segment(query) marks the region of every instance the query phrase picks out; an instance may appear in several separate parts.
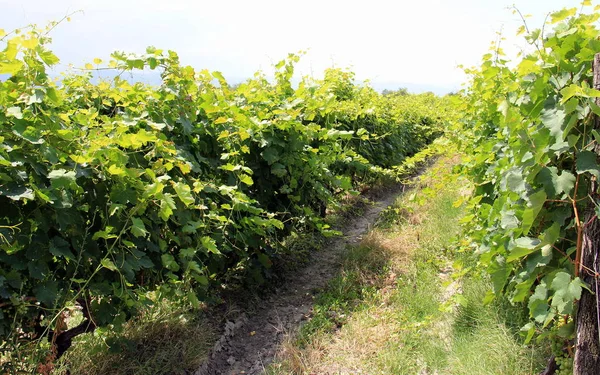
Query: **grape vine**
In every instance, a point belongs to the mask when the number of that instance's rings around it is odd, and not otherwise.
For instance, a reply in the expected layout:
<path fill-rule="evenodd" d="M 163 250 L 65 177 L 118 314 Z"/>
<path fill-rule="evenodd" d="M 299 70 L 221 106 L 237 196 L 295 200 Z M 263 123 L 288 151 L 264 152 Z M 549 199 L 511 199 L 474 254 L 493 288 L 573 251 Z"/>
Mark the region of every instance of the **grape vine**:
<path fill-rule="evenodd" d="M 195 306 L 234 273 L 261 283 L 282 238 L 298 230 L 318 230 L 327 235 L 336 233 L 323 221 L 324 209 L 338 197 L 382 175 L 395 176 L 394 166 L 420 149 L 444 130 L 444 113 L 452 111 L 447 101 L 430 94 L 384 97 L 368 86 L 355 84 L 352 72 L 336 69 L 328 70 L 323 80 L 304 78 L 296 88 L 291 81 L 299 55 L 290 55 L 275 66 L 275 80 L 271 82 L 261 73 L 233 88 L 220 73 L 182 66 L 176 53 L 149 47 L 143 55 L 115 52 L 107 63 L 99 59 L 55 81 L 47 71 L 60 61 L 49 49 L 51 24 L 46 30 L 33 27 L 8 34 L 0 28 L 0 78 L 0 106 L 0 350 L 10 354 L 29 348 L 46 349 L 48 367 L 69 347 L 73 336 L 107 326 L 117 330 L 142 307 L 160 298 L 187 300 Z M 143 69 L 159 71 L 163 82 L 156 87 L 127 81 L 120 73 Z M 16 370 L 19 358 L 2 356 L 2 372 Z M 97 81 L 92 74 L 98 69 L 113 69 L 115 78 Z M 79 314 L 83 322 L 70 328 L 68 315 Z"/>
<path fill-rule="evenodd" d="M 524 36 L 530 47 L 516 64 L 508 62 L 499 44 L 494 44 L 479 68 L 466 70 L 472 76 L 465 106 L 464 131 L 467 138 L 463 140 L 470 156 L 465 168 L 475 183 L 475 193 L 470 205 L 474 213 L 468 217 L 471 237 L 475 246 L 478 262 L 490 274 L 494 295 L 506 295 L 512 303 L 527 305 L 532 322 L 523 327 L 528 342 L 537 332 L 540 339 L 547 338 L 560 341 L 560 348 L 555 354 L 562 374 L 571 371 L 572 351 L 563 352 L 564 342 L 574 338 L 573 316 L 576 312 L 576 302 L 588 286 L 581 277 L 595 271 L 580 266 L 583 232 L 591 220 L 597 220 L 598 202 L 588 193 L 594 181 L 600 177 L 597 150 L 600 135 L 595 128 L 595 116 L 600 115 L 600 107 L 594 103 L 600 92 L 592 88 L 592 64 L 595 54 L 600 52 L 600 33 L 596 26 L 599 16 L 597 6 L 591 14 L 574 9 L 565 9 L 551 14 L 546 29 L 530 30 L 526 23 L 517 31 Z M 584 1 L 582 9 L 590 9 L 590 1 Z M 595 211 L 590 219 L 584 215 L 591 209 Z"/>

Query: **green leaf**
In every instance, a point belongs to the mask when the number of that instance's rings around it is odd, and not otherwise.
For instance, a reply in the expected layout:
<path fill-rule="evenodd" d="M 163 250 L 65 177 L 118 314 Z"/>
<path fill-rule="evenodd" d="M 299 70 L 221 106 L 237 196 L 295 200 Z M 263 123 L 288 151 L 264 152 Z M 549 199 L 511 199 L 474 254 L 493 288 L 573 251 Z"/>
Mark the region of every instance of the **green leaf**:
<path fill-rule="evenodd" d="M 502 185 L 505 190 L 509 190 L 518 193 L 524 192 L 526 189 L 526 184 L 523 175 L 522 170 L 515 168 L 508 171 L 504 176 L 502 183 Z"/>
<path fill-rule="evenodd" d="M 548 315 L 549 311 L 548 298 L 548 291 L 545 283 L 541 283 L 537 285 L 534 294 L 531 295 L 528 303 L 528 307 L 530 311 L 530 316 L 535 319 L 535 321 L 539 323 L 543 323 L 546 319 Z"/>
<path fill-rule="evenodd" d="M 195 276 L 194 274 L 194 279 L 200 284 L 205 286 L 209 284 L 209 282 L 208 278 L 204 275 L 196 274 Z"/>
<path fill-rule="evenodd" d="M 191 188 L 187 184 L 180 182 L 173 184 L 174 189 L 178 197 L 182 202 L 185 206 L 189 206 L 195 203 L 195 199 L 192 194 L 191 192 Z"/>
<path fill-rule="evenodd" d="M 530 322 L 524 326 L 519 330 L 522 332 L 526 332 L 524 343 L 527 344 L 530 342 L 534 335 L 536 331 L 536 325 Z"/>
<path fill-rule="evenodd" d="M 502 257 L 498 256 L 490 265 L 488 268 L 488 271 L 491 275 L 492 284 L 494 293 L 500 293 L 503 289 L 507 281 L 508 275 L 510 274 L 511 268 L 507 263 Z"/>
<path fill-rule="evenodd" d="M 226 81 L 224 77 L 221 72 L 217 71 L 213 71 L 215 72 L 212 72 L 212 76 L 216 78 L 221 83 L 226 83 Z"/>
<path fill-rule="evenodd" d="M 37 50 L 38 55 L 42 60 L 45 63 L 49 66 L 52 66 L 58 63 L 60 60 L 55 54 L 48 50 L 38 47 Z"/>
<path fill-rule="evenodd" d="M 284 165 L 283 165 L 279 163 L 274 163 L 272 166 L 271 171 L 275 176 L 282 177 L 286 175 L 288 173 Z"/>
<path fill-rule="evenodd" d="M 557 334 L 560 338 L 561 337 L 566 340 L 570 339 L 574 337 L 575 329 L 575 325 L 573 321 L 570 322 L 559 327 Z"/>
<path fill-rule="evenodd" d="M 543 245 L 544 244 L 548 244 L 552 245 L 553 244 L 559 239 L 560 235 L 561 227 L 559 223 L 555 222 L 545 231 L 544 232 L 541 237 Z"/>
<path fill-rule="evenodd" d="M 69 186 L 76 181 L 76 173 L 73 171 L 67 171 L 64 169 L 58 169 L 52 171 L 48 173 L 48 177 L 52 182 L 52 186 L 56 188 L 64 188 Z"/>
<path fill-rule="evenodd" d="M 94 240 L 94 241 L 101 238 L 104 239 L 110 239 L 119 237 L 117 235 L 106 230 L 102 230 L 94 233 L 93 237 L 92 235 L 92 240 Z"/>
<path fill-rule="evenodd" d="M 249 186 L 253 185 L 254 182 L 251 177 L 245 174 L 243 174 L 239 177 L 241 182 Z"/>
<path fill-rule="evenodd" d="M 127 170 L 114 164 L 112 164 L 108 167 L 107 171 L 112 175 L 120 176 L 124 176 L 127 174 Z"/>
<path fill-rule="evenodd" d="M 503 229 L 508 230 L 513 229 L 519 227 L 519 221 L 517 217 L 516 216 L 514 211 L 510 210 L 506 211 L 504 209 L 501 213 L 501 221 L 500 225 Z"/>
<path fill-rule="evenodd" d="M 38 259 L 39 260 L 34 260 L 29 262 L 27 265 L 30 277 L 40 280 L 44 279 L 48 274 L 50 271 L 48 265 L 44 260 Z"/>
<path fill-rule="evenodd" d="M 597 178 L 600 178 L 600 169 L 597 163 L 597 156 L 594 152 L 588 151 L 582 151 L 577 154 L 576 169 L 578 174 L 586 173 L 587 172 L 593 175 Z"/>
<path fill-rule="evenodd" d="M 156 197 L 158 195 L 162 192 L 164 188 L 164 184 L 163 184 L 159 182 L 155 182 L 146 186 L 143 194 L 144 198 L 152 197 Z"/>
<path fill-rule="evenodd" d="M 572 84 L 562 89 L 560 92 L 562 96 L 561 103 L 565 103 L 574 96 L 579 96 L 582 91 L 581 87 L 575 84 Z"/>
<path fill-rule="evenodd" d="M 40 128 L 32 126 L 30 126 L 28 121 L 15 120 L 15 124 L 12 128 L 12 133 L 24 139 L 33 144 L 41 144 L 45 143 L 45 141 Z"/>
<path fill-rule="evenodd" d="M 542 184 L 546 192 L 547 196 L 552 198 L 560 196 L 563 192 L 569 194 L 574 187 L 576 179 L 573 174 L 565 170 L 559 175 L 556 167 L 544 167 L 538 174 L 536 178 L 537 182 Z"/>
<path fill-rule="evenodd" d="M 268 269 L 272 266 L 272 262 L 271 260 L 266 254 L 262 253 L 258 253 L 257 257 L 262 266 Z"/>
<path fill-rule="evenodd" d="M 23 66 L 24 65 L 22 61 L 17 60 L 13 60 L 13 61 L 4 62 L 0 61 L 0 74 L 6 74 L 11 75 L 15 74 L 21 70 Z"/>
<path fill-rule="evenodd" d="M 557 108 L 553 108 L 549 109 L 545 109 L 542 111 L 540 119 L 541 119 L 543 125 L 550 130 L 550 134 L 555 137 L 556 141 L 563 141 L 563 127 L 565 120 L 566 114 L 564 110 Z"/>
<path fill-rule="evenodd" d="M 194 257 L 197 251 L 197 249 L 193 248 L 185 248 L 180 250 L 180 257 L 185 258 L 190 258 Z"/>
<path fill-rule="evenodd" d="M 204 248 L 206 248 L 210 253 L 217 254 L 221 254 L 216 245 L 216 242 L 212 238 L 208 236 L 204 236 L 203 238 L 202 236 L 201 242 Z"/>
<path fill-rule="evenodd" d="M 552 290 L 556 290 L 567 289 L 571 281 L 571 275 L 565 272 L 558 272 L 554 277 L 554 278 L 551 284 L 551 288 Z"/>
<path fill-rule="evenodd" d="M 543 190 L 541 190 L 529 196 L 529 206 L 524 210 L 523 215 L 522 223 L 523 233 L 527 234 L 531 228 L 532 225 L 542 208 L 547 198 L 546 192 Z"/>
<path fill-rule="evenodd" d="M 267 161 L 270 166 L 272 164 L 279 160 L 279 155 L 276 149 L 272 147 L 270 147 L 266 149 L 262 152 L 263 159 Z"/>
<path fill-rule="evenodd" d="M 200 307 L 200 303 L 197 296 L 193 290 L 190 290 L 188 293 L 188 299 L 194 308 L 198 309 Z"/>
<path fill-rule="evenodd" d="M 75 259 L 75 257 L 71 250 L 70 243 L 60 237 L 54 236 L 50 242 L 49 250 L 54 256 L 59 257 L 63 257 L 70 260 Z"/>
<path fill-rule="evenodd" d="M 179 264 L 176 261 L 174 257 L 170 254 L 163 254 L 161 257 L 162 263 L 164 267 L 172 271 L 177 272 L 180 268 Z"/>
<path fill-rule="evenodd" d="M 27 105 L 31 106 L 30 105 L 38 103 L 42 103 L 45 96 L 45 94 L 43 91 L 39 90 L 35 90 L 33 95 L 30 95 L 28 101 L 27 100 Z"/>
<path fill-rule="evenodd" d="M 557 191 L 562 192 L 569 194 L 573 190 L 576 179 L 574 175 L 568 171 L 564 171 L 558 176 L 556 185 Z"/>
<path fill-rule="evenodd" d="M 577 12 L 577 8 L 572 8 L 566 9 L 566 8 L 559 11 L 555 12 L 551 14 L 551 24 L 555 24 L 560 22 L 570 17 L 574 16 Z"/>
<path fill-rule="evenodd" d="M 565 272 L 561 271 L 555 275 L 550 288 L 555 291 L 552 297 L 552 307 L 557 309 L 558 314 L 573 314 L 574 301 L 581 297 L 582 287 L 584 285 L 578 277 L 571 281 L 571 275 Z"/>
<path fill-rule="evenodd" d="M 132 217 L 132 222 L 131 233 L 136 237 L 145 237 L 148 233 L 145 227 L 145 225 L 142 219 L 136 217 Z"/>
<path fill-rule="evenodd" d="M 164 221 L 167 221 L 173 213 L 173 210 L 177 208 L 176 207 L 175 203 L 171 195 L 169 194 L 164 194 L 161 200 L 160 206 L 159 215 Z"/>
<path fill-rule="evenodd" d="M 596 129 L 592 129 L 591 132 L 591 133 L 593 136 L 596 143 L 600 144 L 600 134 Z M 600 115 L 599 113 L 598 115 Z"/>
<path fill-rule="evenodd" d="M 536 238 L 527 237 L 523 237 L 515 240 L 513 246 L 507 259 L 507 262 L 511 262 L 515 260 L 523 257 L 532 253 L 540 247 L 541 241 Z"/>
<path fill-rule="evenodd" d="M 101 264 L 103 267 L 108 269 L 112 271 L 118 271 L 117 267 L 115 265 L 112 260 L 108 259 L 109 258 L 105 258 L 101 260 Z"/>
<path fill-rule="evenodd" d="M 34 288 L 34 294 L 37 301 L 38 301 L 47 307 L 53 307 L 58 298 L 58 283 L 53 280 L 48 280 Z"/>
<path fill-rule="evenodd" d="M 9 198 L 16 201 L 23 200 L 33 200 L 35 197 L 34 191 L 26 186 L 22 186 L 15 184 L 7 184 L 0 187 L 0 194 Z"/>
<path fill-rule="evenodd" d="M 11 107 L 7 108 L 6 113 L 6 115 L 10 117 L 14 117 L 18 119 L 22 119 L 23 117 L 23 115 L 20 107 L 13 106 L 15 107 Z"/>

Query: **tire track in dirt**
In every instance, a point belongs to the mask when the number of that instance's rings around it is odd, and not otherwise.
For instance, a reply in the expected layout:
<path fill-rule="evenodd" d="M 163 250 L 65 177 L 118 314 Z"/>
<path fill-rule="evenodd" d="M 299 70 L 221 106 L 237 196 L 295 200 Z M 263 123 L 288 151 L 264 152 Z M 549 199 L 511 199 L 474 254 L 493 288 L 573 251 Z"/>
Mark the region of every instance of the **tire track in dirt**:
<path fill-rule="evenodd" d="M 328 242 L 323 249 L 312 254 L 310 262 L 307 266 L 290 276 L 278 290 L 259 300 L 251 314 L 242 314 L 234 321 L 228 321 L 225 325 L 223 333 L 215 345 L 209 358 L 193 375 L 205 375 L 222 374 L 227 375 L 240 374 L 253 375 L 262 373 L 272 361 L 286 334 L 294 330 L 309 317 L 312 309 L 314 293 L 325 286 L 330 279 L 334 277 L 339 269 L 341 260 L 347 246 L 357 244 L 363 235 L 368 232 L 381 212 L 393 203 L 404 188 L 402 184 L 383 192 L 376 197 L 372 198 L 373 204 L 365 207 L 362 215 L 351 219 L 342 229 L 343 235 Z"/>

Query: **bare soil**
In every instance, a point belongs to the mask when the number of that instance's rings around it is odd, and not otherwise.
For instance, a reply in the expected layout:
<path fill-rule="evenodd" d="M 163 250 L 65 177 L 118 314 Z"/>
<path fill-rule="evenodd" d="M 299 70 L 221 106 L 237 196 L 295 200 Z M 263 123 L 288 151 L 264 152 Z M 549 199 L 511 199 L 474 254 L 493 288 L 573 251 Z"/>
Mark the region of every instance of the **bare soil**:
<path fill-rule="evenodd" d="M 238 314 L 236 318 L 225 323 L 221 336 L 213 348 L 209 358 L 193 375 L 227 374 L 261 374 L 272 361 L 285 337 L 296 330 L 302 323 L 311 317 L 314 294 L 326 286 L 327 282 L 336 275 L 347 247 L 359 243 L 363 234 L 368 232 L 380 213 L 394 202 L 397 197 L 404 189 L 401 184 L 394 188 L 370 193 L 373 204 L 363 208 L 363 213 L 359 216 L 349 219 L 347 224 L 341 230 L 344 235 L 328 242 L 322 250 L 314 252 L 308 265 L 290 275 L 280 288 L 257 300 L 251 308 L 240 308 L 247 311 Z"/>

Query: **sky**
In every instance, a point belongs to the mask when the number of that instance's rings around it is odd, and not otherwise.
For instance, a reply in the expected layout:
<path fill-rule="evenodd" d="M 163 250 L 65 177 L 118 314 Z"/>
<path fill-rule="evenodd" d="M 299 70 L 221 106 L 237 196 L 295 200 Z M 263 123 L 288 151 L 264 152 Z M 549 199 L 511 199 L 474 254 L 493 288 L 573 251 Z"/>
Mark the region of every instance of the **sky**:
<path fill-rule="evenodd" d="M 272 65 L 292 53 L 308 49 L 297 68 L 297 74 L 320 77 L 324 70 L 332 66 L 351 69 L 359 80 L 369 80 L 377 90 L 407 87 L 411 92 L 432 91 L 441 94 L 457 90 L 466 79 L 458 65 L 471 66 L 478 64 L 500 31 L 505 39 L 501 45 L 513 55 L 525 44 L 521 37 L 515 37 L 516 30 L 523 22 L 507 8 L 514 5 L 524 14 L 532 14 L 527 22 L 531 28 L 541 27 L 547 13 L 567 7 L 579 7 L 581 1 L 563 0 L 360 0 L 301 0 L 70 0 L 0 0 L 0 28 L 8 31 L 31 24 L 41 26 L 75 12 L 70 21 L 59 25 L 52 33 L 53 42 L 51 48 L 62 60 L 56 71 L 64 70 L 70 64 L 81 66 L 97 57 L 106 60 L 114 50 L 143 53 L 148 46 L 177 51 L 182 62 L 198 69 L 219 70 L 232 84 L 251 77 L 258 69 L 270 73 Z"/>

